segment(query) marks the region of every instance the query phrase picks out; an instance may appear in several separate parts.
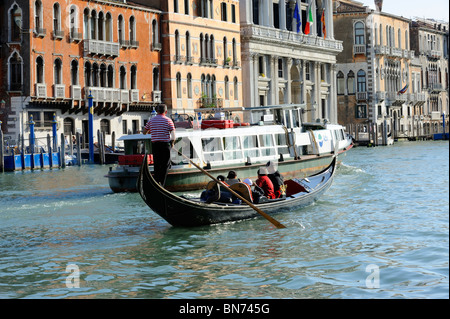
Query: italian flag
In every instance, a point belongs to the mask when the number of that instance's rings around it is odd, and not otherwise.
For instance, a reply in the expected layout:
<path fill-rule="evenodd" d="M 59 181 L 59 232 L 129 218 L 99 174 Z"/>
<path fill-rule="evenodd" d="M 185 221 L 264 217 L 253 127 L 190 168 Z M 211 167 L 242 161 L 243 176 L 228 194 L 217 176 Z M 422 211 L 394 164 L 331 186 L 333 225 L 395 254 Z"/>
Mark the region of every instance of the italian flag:
<path fill-rule="evenodd" d="M 306 35 L 310 34 L 311 28 L 312 30 L 313 20 L 312 5 L 310 5 L 309 8 L 308 13 L 307 22 L 305 26 L 305 29 L 304 34 L 306 34 Z"/>

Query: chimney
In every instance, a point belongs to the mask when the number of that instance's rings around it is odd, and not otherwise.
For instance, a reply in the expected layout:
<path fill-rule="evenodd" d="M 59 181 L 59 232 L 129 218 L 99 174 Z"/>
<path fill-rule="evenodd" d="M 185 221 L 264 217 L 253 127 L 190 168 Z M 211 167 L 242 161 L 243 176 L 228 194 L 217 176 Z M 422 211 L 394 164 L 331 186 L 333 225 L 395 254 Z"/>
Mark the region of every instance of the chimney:
<path fill-rule="evenodd" d="M 383 0 L 374 0 L 376 9 L 379 12 L 383 11 L 382 10 Z"/>

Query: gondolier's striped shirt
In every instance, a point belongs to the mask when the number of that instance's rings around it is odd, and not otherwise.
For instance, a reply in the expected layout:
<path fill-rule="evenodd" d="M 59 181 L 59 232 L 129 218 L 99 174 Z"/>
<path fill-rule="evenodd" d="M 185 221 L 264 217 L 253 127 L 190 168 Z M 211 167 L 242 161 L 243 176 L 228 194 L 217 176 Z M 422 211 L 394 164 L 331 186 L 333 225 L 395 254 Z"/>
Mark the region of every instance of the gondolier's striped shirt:
<path fill-rule="evenodd" d="M 176 129 L 172 120 L 165 116 L 166 115 L 158 114 L 153 118 L 145 125 L 145 129 L 150 130 L 151 138 L 152 142 L 170 142 L 170 132 Z"/>

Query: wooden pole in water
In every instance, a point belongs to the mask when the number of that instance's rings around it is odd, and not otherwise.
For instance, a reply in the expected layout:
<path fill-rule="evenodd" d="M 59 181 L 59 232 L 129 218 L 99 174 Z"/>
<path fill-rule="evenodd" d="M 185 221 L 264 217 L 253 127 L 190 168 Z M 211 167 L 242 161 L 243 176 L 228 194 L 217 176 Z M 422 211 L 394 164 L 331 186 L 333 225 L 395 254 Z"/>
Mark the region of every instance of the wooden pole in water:
<path fill-rule="evenodd" d="M 103 163 L 104 165 L 106 161 L 105 158 L 105 153 L 106 137 L 106 133 L 104 132 L 102 132 L 102 157 Z"/>
<path fill-rule="evenodd" d="M 113 130 L 111 137 L 111 144 L 112 152 L 116 151 L 115 150 L 115 133 Z"/>
<path fill-rule="evenodd" d="M 65 138 L 64 133 L 61 133 L 61 140 L 60 157 L 60 166 L 63 168 L 65 168 Z"/>
<path fill-rule="evenodd" d="M 1 124 L 0 126 L 0 168 L 1 172 L 4 172 L 4 138 L 3 133 L 1 129 Z"/>
<path fill-rule="evenodd" d="M 81 145 L 80 133 L 78 132 L 76 132 L 76 142 L 77 156 L 77 160 L 78 166 L 81 166 Z"/>

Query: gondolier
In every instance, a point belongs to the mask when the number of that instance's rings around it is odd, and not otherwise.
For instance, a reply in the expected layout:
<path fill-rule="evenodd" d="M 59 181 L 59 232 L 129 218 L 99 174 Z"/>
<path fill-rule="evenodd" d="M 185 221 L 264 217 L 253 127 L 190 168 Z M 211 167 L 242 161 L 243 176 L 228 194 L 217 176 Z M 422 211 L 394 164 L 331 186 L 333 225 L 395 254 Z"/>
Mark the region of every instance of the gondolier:
<path fill-rule="evenodd" d="M 154 117 L 145 125 L 143 134 L 151 133 L 152 150 L 154 165 L 154 170 L 155 180 L 164 186 L 168 170 L 170 167 L 170 152 L 175 139 L 175 126 L 171 119 L 166 116 L 167 112 L 167 106 L 164 104 L 158 104 L 156 108 L 157 115 Z"/>

